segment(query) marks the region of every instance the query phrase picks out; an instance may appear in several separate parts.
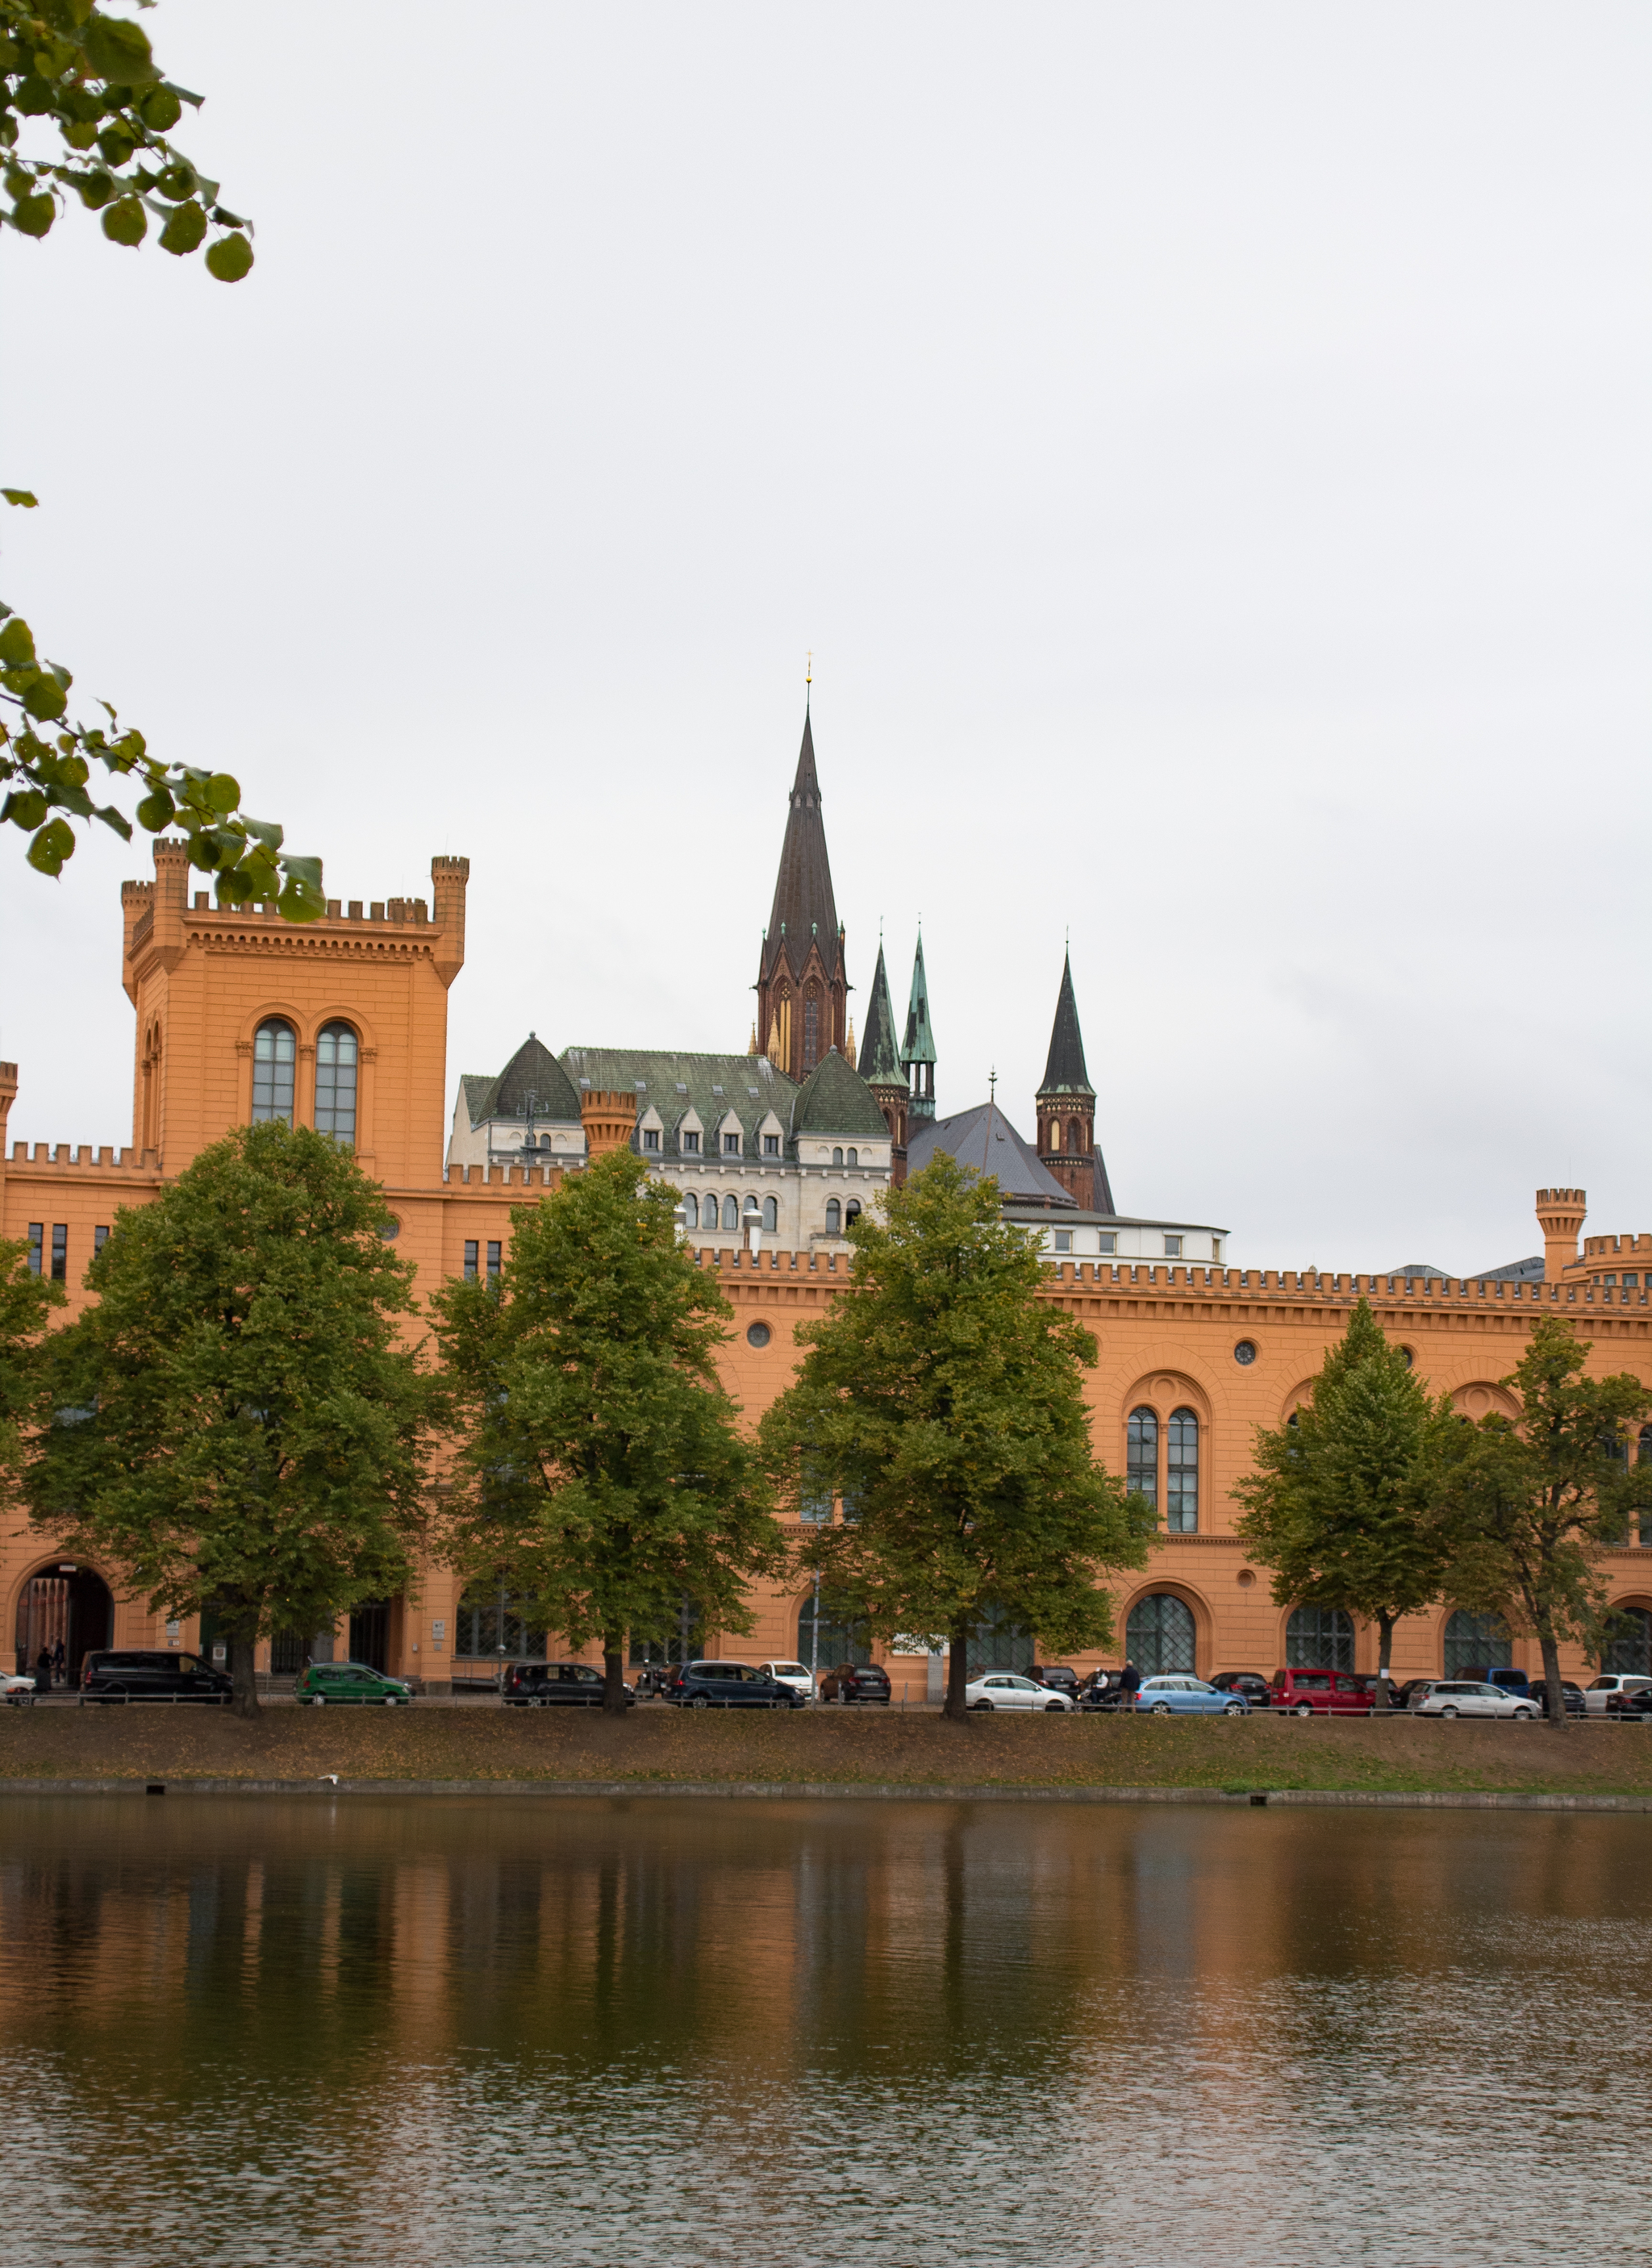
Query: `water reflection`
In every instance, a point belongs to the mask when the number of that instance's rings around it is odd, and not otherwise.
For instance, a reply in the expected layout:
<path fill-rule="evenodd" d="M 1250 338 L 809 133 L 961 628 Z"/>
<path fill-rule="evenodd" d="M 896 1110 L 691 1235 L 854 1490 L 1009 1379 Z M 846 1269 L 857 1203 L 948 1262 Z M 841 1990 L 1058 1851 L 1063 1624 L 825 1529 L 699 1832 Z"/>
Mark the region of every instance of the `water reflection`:
<path fill-rule="evenodd" d="M 1179 2264 L 1639 2262 L 1646 2250 L 1639 2135 L 1652 1987 L 1643 1822 L 1640 1819 L 680 1802 L 291 1802 L 130 1799 L 8 1801 L 0 1879 L 0 2019 L 12 2099 L 0 2171 L 0 2225 L 18 2263 L 306 2263 L 350 2257 L 450 2268 L 514 2257 L 559 2262 L 786 2262 Z"/>

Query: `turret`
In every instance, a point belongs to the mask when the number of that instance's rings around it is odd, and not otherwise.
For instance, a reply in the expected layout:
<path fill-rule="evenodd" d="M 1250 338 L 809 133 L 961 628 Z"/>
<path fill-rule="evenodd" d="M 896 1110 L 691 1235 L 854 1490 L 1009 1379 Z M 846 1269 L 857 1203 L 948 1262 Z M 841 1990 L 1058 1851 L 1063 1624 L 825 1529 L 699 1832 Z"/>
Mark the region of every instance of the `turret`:
<path fill-rule="evenodd" d="M 1068 954 L 1065 960 L 1045 1073 L 1036 1100 L 1038 1160 L 1082 1208 L 1110 1214 L 1116 1211 L 1103 1160 L 1095 1138 L 1095 1091 L 1089 1084 Z"/>
<path fill-rule="evenodd" d="M 889 1128 L 892 1148 L 892 1181 L 899 1187 L 905 1180 L 909 1093 L 896 1044 L 882 945 L 881 941 L 858 1065 L 859 1074 L 871 1090 Z"/>
<path fill-rule="evenodd" d="M 1586 1193 L 1582 1189 L 1552 1188 L 1536 1191 L 1536 1211 L 1545 1240 L 1544 1281 L 1557 1284 L 1578 1256 L 1578 1239 L 1587 1211 Z"/>
<path fill-rule="evenodd" d="M 909 1121 L 912 1124 L 933 1121 L 935 1114 L 934 1075 L 936 1058 L 933 1031 L 930 1020 L 926 976 L 920 925 L 916 949 L 905 1032 L 900 1055 L 909 1092 Z"/>

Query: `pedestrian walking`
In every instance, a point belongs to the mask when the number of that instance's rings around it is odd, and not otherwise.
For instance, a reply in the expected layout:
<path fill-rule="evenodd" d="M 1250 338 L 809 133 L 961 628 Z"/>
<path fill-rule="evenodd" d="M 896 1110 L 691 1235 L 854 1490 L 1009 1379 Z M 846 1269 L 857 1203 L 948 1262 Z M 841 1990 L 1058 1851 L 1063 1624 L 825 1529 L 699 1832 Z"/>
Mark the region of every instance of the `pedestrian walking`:
<path fill-rule="evenodd" d="M 49 1691 L 52 1683 L 53 1666 L 52 1655 L 48 1647 L 43 1644 L 36 1660 L 35 1668 L 37 1690 L 42 1691 Z"/>
<path fill-rule="evenodd" d="M 1133 1713 L 1137 1709 L 1139 1690 L 1141 1683 L 1140 1674 L 1132 1661 L 1127 1660 L 1120 1677 L 1119 1684 L 1124 1705 Z"/>
<path fill-rule="evenodd" d="M 53 1657 L 54 1674 L 58 1683 L 63 1683 L 66 1660 L 64 1642 L 60 1636 L 54 1647 Z"/>

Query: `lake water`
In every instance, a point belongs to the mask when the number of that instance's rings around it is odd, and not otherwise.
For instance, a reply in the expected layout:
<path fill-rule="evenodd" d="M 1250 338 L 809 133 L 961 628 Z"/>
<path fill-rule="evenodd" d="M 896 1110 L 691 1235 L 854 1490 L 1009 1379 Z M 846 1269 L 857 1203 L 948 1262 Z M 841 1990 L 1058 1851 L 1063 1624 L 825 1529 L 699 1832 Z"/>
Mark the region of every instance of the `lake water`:
<path fill-rule="evenodd" d="M 0 2258 L 11 2268 L 387 2263 L 397 2268 L 738 2262 L 844 2268 L 1279 2268 L 1279 2264 L 1642 2264 L 1651 2250 L 1652 1820 L 1634 1817 L 679 1800 L 171 1799 L 8 1799 L 0 1813 L 0 2025 L 9 2086 L 0 2151 Z"/>

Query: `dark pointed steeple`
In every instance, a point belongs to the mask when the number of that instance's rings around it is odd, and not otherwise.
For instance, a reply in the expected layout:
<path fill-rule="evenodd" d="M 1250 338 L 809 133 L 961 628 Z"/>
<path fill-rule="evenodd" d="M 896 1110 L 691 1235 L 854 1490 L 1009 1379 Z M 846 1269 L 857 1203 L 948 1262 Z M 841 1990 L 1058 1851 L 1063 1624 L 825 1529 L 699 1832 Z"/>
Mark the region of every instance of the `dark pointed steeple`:
<path fill-rule="evenodd" d="M 929 1012 L 928 990 L 920 924 L 917 944 L 905 1033 L 901 1050 L 902 1064 L 909 1074 L 911 1117 L 914 1122 L 933 1120 L 934 1114 L 934 1073 L 936 1057 Z"/>
<path fill-rule="evenodd" d="M 810 716 L 808 707 L 769 925 L 759 959 L 757 1049 L 800 1084 L 834 1046 L 842 1053 L 846 1045 L 846 982 L 843 932 L 838 925 L 826 844 Z"/>
<path fill-rule="evenodd" d="M 1095 1138 L 1095 1092 L 1088 1079 L 1069 954 L 1065 958 L 1045 1073 L 1036 1098 L 1038 1160 L 1085 1209 L 1111 1215 L 1116 1211 L 1103 1155 Z"/>
<path fill-rule="evenodd" d="M 881 939 L 867 1014 L 857 1070 L 876 1099 L 889 1127 L 892 1144 L 892 1178 L 896 1187 L 903 1184 L 905 1176 L 908 1099 L 907 1080 L 899 1057 Z"/>

